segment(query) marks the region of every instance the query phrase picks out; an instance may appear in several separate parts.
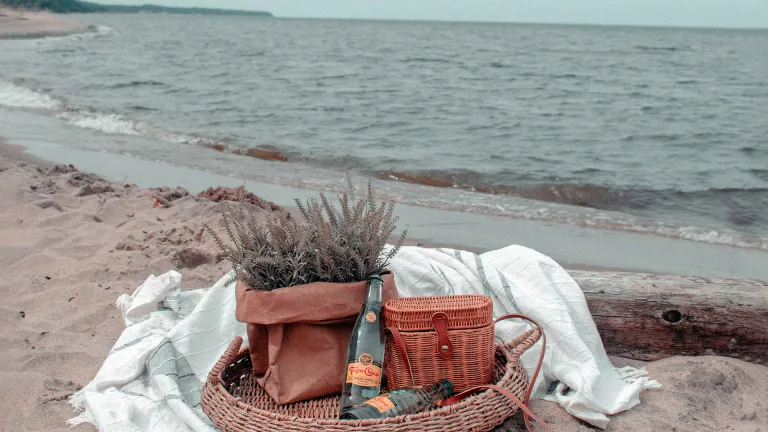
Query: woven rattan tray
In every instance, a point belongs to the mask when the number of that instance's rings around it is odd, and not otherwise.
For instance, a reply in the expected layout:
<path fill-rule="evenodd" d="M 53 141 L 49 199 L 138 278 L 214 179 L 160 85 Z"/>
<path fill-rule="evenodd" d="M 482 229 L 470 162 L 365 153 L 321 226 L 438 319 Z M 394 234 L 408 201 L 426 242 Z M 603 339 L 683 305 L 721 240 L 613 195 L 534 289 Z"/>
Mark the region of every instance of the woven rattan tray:
<path fill-rule="evenodd" d="M 416 414 L 385 419 L 359 420 L 338 420 L 339 396 L 334 396 L 278 406 L 255 381 L 248 352 L 241 350 L 242 339 L 238 337 L 232 343 L 210 373 L 203 389 L 202 408 L 218 429 L 224 432 L 316 431 L 320 432 L 373 431 L 444 431 L 448 432 L 481 431 L 490 431 L 513 415 L 519 409 L 507 397 L 493 390 L 487 390 L 453 405 Z M 524 400 L 528 384 L 527 373 L 519 362 L 520 356 L 538 341 L 541 335 L 539 328 L 532 328 L 514 340 L 504 345 L 498 345 L 496 350 L 495 381 L 499 385 Z"/>

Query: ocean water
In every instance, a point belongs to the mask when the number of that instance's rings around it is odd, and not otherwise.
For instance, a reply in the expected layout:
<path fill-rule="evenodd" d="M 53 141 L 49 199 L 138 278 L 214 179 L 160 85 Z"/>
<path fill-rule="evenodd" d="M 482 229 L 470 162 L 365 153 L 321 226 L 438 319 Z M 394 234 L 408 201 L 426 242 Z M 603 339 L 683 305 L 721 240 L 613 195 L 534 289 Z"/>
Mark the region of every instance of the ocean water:
<path fill-rule="evenodd" d="M 70 141 L 65 146 L 126 154 L 315 189 L 334 189 L 343 170 L 372 179 L 384 194 L 410 204 L 616 230 L 643 232 L 698 241 L 768 250 L 768 31 L 496 24 L 263 19 L 240 17 L 153 15 L 83 15 L 74 17 L 98 25 L 98 32 L 57 38 L 0 41 L 0 104 L 5 110 L 28 111 L 54 117 L 104 138 L 97 143 Z"/>

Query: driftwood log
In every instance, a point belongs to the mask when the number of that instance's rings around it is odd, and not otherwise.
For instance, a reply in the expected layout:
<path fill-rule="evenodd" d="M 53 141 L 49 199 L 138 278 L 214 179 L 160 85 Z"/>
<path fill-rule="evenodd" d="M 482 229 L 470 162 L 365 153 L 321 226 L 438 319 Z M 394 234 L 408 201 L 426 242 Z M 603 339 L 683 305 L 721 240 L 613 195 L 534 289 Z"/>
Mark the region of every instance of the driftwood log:
<path fill-rule="evenodd" d="M 722 355 L 760 364 L 768 364 L 768 281 L 725 279 L 629 273 L 568 271 L 582 288 L 591 312 L 608 354 L 634 359 L 650 361 L 676 355 Z"/>

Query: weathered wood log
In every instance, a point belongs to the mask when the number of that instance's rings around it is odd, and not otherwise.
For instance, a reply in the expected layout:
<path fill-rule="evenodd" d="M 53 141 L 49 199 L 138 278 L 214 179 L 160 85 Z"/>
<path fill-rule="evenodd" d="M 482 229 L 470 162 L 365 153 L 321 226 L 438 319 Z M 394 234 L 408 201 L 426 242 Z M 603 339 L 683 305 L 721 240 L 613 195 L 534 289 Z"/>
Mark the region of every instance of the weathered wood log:
<path fill-rule="evenodd" d="M 676 355 L 722 355 L 760 364 L 768 364 L 768 282 L 761 281 L 628 273 L 575 271 L 568 271 L 582 288 L 591 312 L 608 354 L 629 358 L 650 361 Z"/>

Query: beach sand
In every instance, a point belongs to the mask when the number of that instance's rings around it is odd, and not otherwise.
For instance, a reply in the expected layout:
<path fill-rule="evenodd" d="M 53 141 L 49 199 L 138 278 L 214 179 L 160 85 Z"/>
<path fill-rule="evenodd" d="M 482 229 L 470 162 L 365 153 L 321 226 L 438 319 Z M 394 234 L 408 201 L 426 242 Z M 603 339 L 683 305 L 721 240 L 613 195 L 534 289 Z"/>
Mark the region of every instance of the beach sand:
<path fill-rule="evenodd" d="M 51 36 L 58 36 L 89 31 L 91 26 L 77 22 L 49 12 L 43 11 L 36 12 L 28 11 L 13 10 L 6 8 L 0 7 L 0 39 L 7 38 L 29 38 Z"/>
<path fill-rule="evenodd" d="M 181 271 L 186 290 L 210 285 L 229 269 L 209 235 L 203 231 L 203 222 L 218 225 L 218 203 L 187 196 L 174 201 L 170 208 L 154 207 L 147 190 L 128 184 L 110 183 L 90 175 L 60 168 L 22 153 L 19 149 L 5 145 L 0 156 L 0 268 L 4 269 L 0 292 L 4 300 L 0 317 L 0 337 L 4 347 L 0 354 L 0 391 L 4 395 L 0 404 L 0 431 L 67 430 L 66 420 L 74 415 L 66 398 L 93 378 L 124 326 L 114 303 L 119 294 L 132 292 L 146 277 L 173 269 Z M 722 357 L 675 357 L 646 364 L 652 378 L 662 382 L 663 388 L 642 393 L 640 406 L 612 418 L 608 431 L 767 431 L 768 416 L 768 368 Z M 554 403 L 536 401 L 532 408 L 559 431 L 588 431 L 592 429 L 570 417 Z M 502 430 L 519 430 L 519 419 L 510 420 Z M 616 364 L 643 364 L 635 361 L 615 359 Z M 92 426 L 80 426 L 77 430 L 93 430 Z"/>

